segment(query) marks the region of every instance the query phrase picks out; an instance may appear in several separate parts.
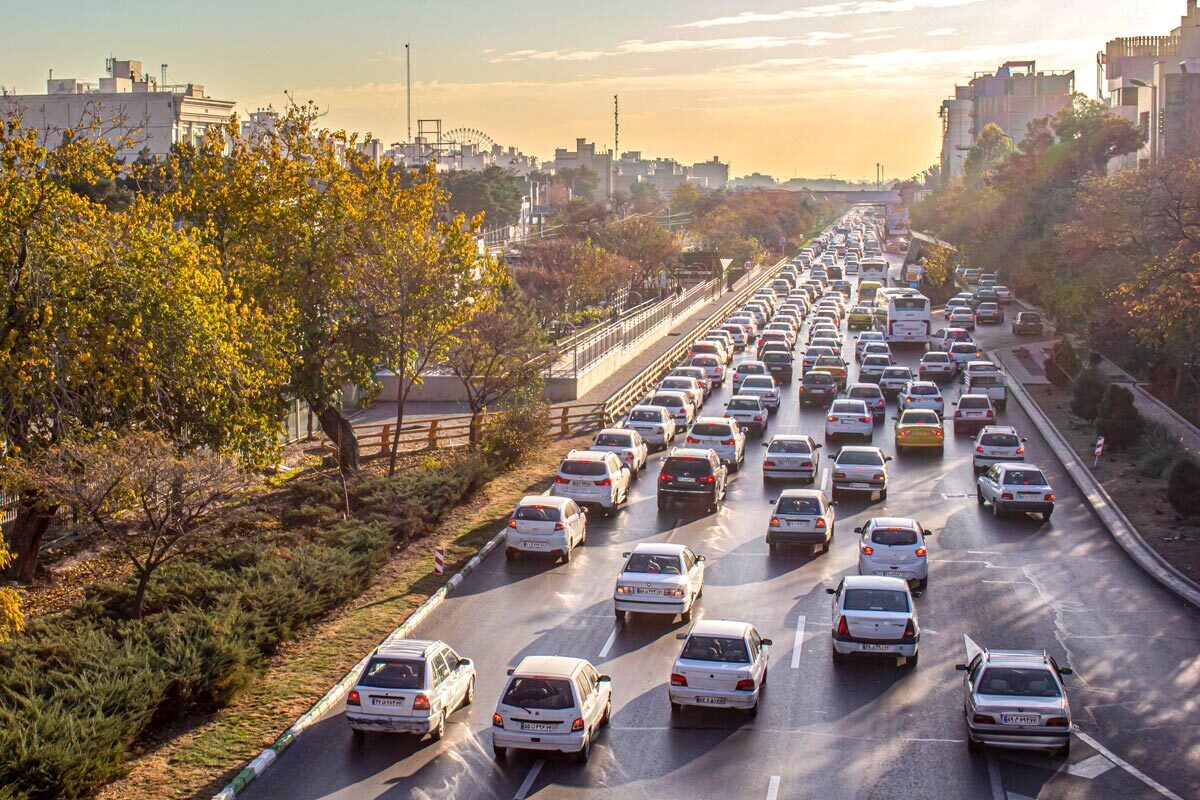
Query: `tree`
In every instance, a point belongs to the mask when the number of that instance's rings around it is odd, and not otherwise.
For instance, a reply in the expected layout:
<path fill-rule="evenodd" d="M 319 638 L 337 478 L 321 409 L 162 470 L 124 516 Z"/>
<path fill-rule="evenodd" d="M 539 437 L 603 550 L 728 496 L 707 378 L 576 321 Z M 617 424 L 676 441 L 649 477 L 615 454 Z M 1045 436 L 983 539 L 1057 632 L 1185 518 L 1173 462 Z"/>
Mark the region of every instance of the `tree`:
<path fill-rule="evenodd" d="M 682 251 L 678 239 L 656 221 L 643 217 L 638 217 L 610 223 L 598 238 L 608 250 L 631 262 L 639 268 L 643 280 L 669 267 L 677 262 Z"/>
<path fill-rule="evenodd" d="M 581 241 L 562 237 L 531 242 L 524 247 L 519 267 L 514 268 L 514 275 L 523 292 L 534 304 L 540 320 L 547 323 L 566 312 L 607 302 L 612 293 L 627 285 L 637 270 L 632 262 L 595 244 L 591 240 Z"/>
<path fill-rule="evenodd" d="M 484 214 L 484 225 L 488 228 L 514 224 L 518 218 L 523 200 L 523 191 L 515 173 L 494 165 L 481 170 L 458 170 L 441 173 L 440 179 L 449 196 L 448 204 L 450 211 L 471 218 L 480 213 Z"/>
<path fill-rule="evenodd" d="M 644 214 L 661 211 L 666 207 L 667 203 L 657 186 L 649 183 L 639 182 L 633 184 L 630 188 L 630 197 L 632 209 L 635 213 Z"/>
<path fill-rule="evenodd" d="M 1016 151 L 1012 138 L 994 123 L 988 123 L 980 132 L 968 153 L 964 163 L 964 174 L 968 180 L 980 180 L 993 165 Z"/>
<path fill-rule="evenodd" d="M 569 167 L 556 171 L 551 178 L 551 184 L 563 187 L 567 190 L 567 200 L 583 199 L 590 200 L 595 198 L 599 184 L 600 178 L 596 171 L 589 166 L 583 165 L 578 167 Z"/>
<path fill-rule="evenodd" d="M 682 183 L 673 188 L 671 194 L 669 211 L 673 215 L 691 214 L 696 206 L 700 193 L 696 186 L 690 183 Z"/>
<path fill-rule="evenodd" d="M 20 595 L 14 587 L 0 587 L 0 643 L 10 636 L 23 630 L 24 624 L 24 617 L 20 603 Z M 12 560 L 12 555 L 8 550 L 2 537 L 0 537 L 0 569 L 7 567 Z"/>
<path fill-rule="evenodd" d="M 463 385 L 471 413 L 470 441 L 472 445 L 478 444 L 480 433 L 480 417 L 487 408 L 496 408 L 523 391 L 539 391 L 542 384 L 537 358 L 547 352 L 548 345 L 544 329 L 538 322 L 536 312 L 510 276 L 501 288 L 494 306 L 476 313 L 455 338 L 449 349 L 446 364 Z"/>
<path fill-rule="evenodd" d="M 217 511 L 237 493 L 243 484 L 242 474 L 234 460 L 205 449 L 182 451 L 160 433 L 136 431 L 117 437 L 64 441 L 32 460 L 17 458 L 8 465 L 6 480 L 23 491 L 36 486 L 44 504 L 69 507 L 82 522 L 125 555 L 135 571 L 136 589 L 130 616 L 140 619 L 147 587 L 156 569 L 180 552 L 182 542 L 211 529 Z"/>

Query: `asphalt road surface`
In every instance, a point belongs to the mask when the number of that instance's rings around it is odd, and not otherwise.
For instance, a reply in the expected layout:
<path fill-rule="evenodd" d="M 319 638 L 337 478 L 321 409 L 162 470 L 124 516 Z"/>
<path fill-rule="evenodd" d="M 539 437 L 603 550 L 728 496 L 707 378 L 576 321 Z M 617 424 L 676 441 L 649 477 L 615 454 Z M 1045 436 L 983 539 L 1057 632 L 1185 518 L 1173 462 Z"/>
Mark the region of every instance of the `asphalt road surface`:
<path fill-rule="evenodd" d="M 888 500 L 840 499 L 832 549 L 822 556 L 795 549 L 771 558 L 763 535 L 778 485 L 763 486 L 762 449 L 752 437 L 744 469 L 733 477 L 727 501 L 718 513 L 655 509 L 656 458 L 642 475 L 627 506 L 612 520 L 593 515 L 587 542 L 566 565 L 532 560 L 506 561 L 498 549 L 418 631 L 423 638 L 441 638 L 477 663 L 476 704 L 453 715 L 442 743 L 376 734 L 356 746 L 338 708 L 309 731 L 244 794 L 253 800 L 339 798 L 647 798 L 981 798 L 985 800 L 1200 797 L 1200 616 L 1145 576 L 1114 543 L 1015 401 L 998 418 L 1029 438 L 1027 459 L 1045 469 L 1059 498 L 1052 522 L 1016 517 L 998 520 L 975 502 L 970 437 L 949 435 L 945 455 L 906 455 L 893 460 Z M 643 540 L 685 543 L 707 557 L 706 590 L 696 615 L 749 621 L 773 641 L 770 675 L 757 719 L 737 712 L 689 708 L 672 721 L 666 689 L 682 623 L 641 617 L 617 628 L 610 599 L 622 552 Z M 920 666 L 905 671 L 889 660 L 832 664 L 830 598 L 823 589 L 856 570 L 856 526 L 884 514 L 916 517 L 930 530 L 930 588 L 917 602 L 923 629 Z M 1067 760 L 1020 752 L 967 753 L 960 677 L 953 666 L 964 659 L 964 636 L 989 647 L 1045 648 L 1076 674 L 1066 677 L 1077 728 Z M 585 657 L 613 676 L 614 716 L 585 766 L 561 757 L 514 753 L 498 763 L 491 755 L 489 720 L 509 667 L 531 653 Z M 797 408 L 795 384 L 788 388 L 768 433 L 806 432 L 823 441 L 823 408 Z M 979 330 L 977 338 L 986 348 L 1009 341 L 1007 325 Z M 875 430 L 874 443 L 896 457 L 890 419 Z M 708 400 L 704 412 L 720 414 L 729 386 Z M 915 367 L 920 351 L 896 349 L 901 363 Z M 948 407 L 959 391 L 954 382 L 944 387 Z"/>

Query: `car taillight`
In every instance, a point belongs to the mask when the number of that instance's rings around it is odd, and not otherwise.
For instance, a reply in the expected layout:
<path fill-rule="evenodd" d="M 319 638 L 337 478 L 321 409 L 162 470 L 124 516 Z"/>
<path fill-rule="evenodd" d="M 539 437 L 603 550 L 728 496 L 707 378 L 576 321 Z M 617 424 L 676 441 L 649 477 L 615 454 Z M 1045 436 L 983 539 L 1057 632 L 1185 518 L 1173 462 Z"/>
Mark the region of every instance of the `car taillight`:
<path fill-rule="evenodd" d="M 555 484 L 567 484 L 570 482 L 568 479 L 555 475 Z"/>
<path fill-rule="evenodd" d="M 846 474 L 842 472 L 835 472 L 834 477 L 837 478 L 845 478 Z"/>
<path fill-rule="evenodd" d="M 554 524 L 554 530 L 559 531 L 565 530 L 565 524 L 560 521 Z"/>
<path fill-rule="evenodd" d="M 666 473 L 660 473 L 659 480 L 663 482 L 668 482 L 674 479 L 673 475 Z"/>
<path fill-rule="evenodd" d="M 1018 447 L 1015 452 L 1016 455 L 1022 455 L 1025 453 L 1025 449 L 1022 447 Z"/>
<path fill-rule="evenodd" d="M 1069 720 L 1065 717 L 1054 717 L 1047 720 L 1045 724 L 1049 727 L 1054 727 L 1065 728 L 1069 727 Z"/>
<path fill-rule="evenodd" d="M 516 528 L 517 526 L 517 522 L 515 518 L 511 518 L 508 522 L 508 527 L 512 528 Z"/>
<path fill-rule="evenodd" d="M 837 417 L 832 415 L 831 415 L 827 417 L 827 421 L 835 422 L 837 421 Z"/>
<path fill-rule="evenodd" d="M 1054 493 L 1047 493 L 1044 498 L 1047 501 L 1053 501 L 1057 498 L 1056 497 Z"/>
<path fill-rule="evenodd" d="M 914 398 L 910 397 L 906 397 L 905 402 L 908 403 L 912 403 L 914 400 Z"/>
<path fill-rule="evenodd" d="M 986 417 L 989 419 L 993 419 L 994 417 L 994 413 L 993 411 L 989 409 L 986 413 Z"/>
<path fill-rule="evenodd" d="M 698 482 L 706 484 L 711 484 L 715 483 L 715 476 L 710 475 L 706 476 L 701 476 Z"/>
<path fill-rule="evenodd" d="M 1004 492 L 1000 495 L 1002 500 L 1014 500 L 1014 495 L 1009 492 Z"/>
<path fill-rule="evenodd" d="M 763 466 L 766 467 L 774 467 L 776 464 L 772 461 L 767 460 L 763 462 Z"/>
<path fill-rule="evenodd" d="M 984 447 L 982 446 L 976 446 L 975 451 L 978 453 L 984 453 Z"/>
<path fill-rule="evenodd" d="M 826 528 L 826 522 L 824 518 L 817 518 L 815 525 L 816 528 Z"/>
<path fill-rule="evenodd" d="M 628 453 L 625 457 L 626 462 L 627 461 L 633 461 L 633 455 Z"/>
<path fill-rule="evenodd" d="M 585 724 L 584 720 L 581 716 L 572 721 L 571 726 L 571 732 L 580 732 L 584 730 Z"/>
<path fill-rule="evenodd" d="M 688 685 L 687 678 L 681 674 L 673 673 L 670 677 L 670 684 L 673 686 L 687 687 Z"/>
<path fill-rule="evenodd" d="M 915 637 L 915 626 L 914 622 L 911 618 L 907 621 L 903 635 L 905 637 Z"/>
<path fill-rule="evenodd" d="M 915 555 L 918 557 L 926 557 L 927 553 L 927 549 L 922 547 L 915 550 Z"/>
<path fill-rule="evenodd" d="M 814 465 L 810 462 L 802 462 L 801 465 L 803 467 L 811 467 Z"/>
<path fill-rule="evenodd" d="M 847 621 L 845 617 L 841 616 L 838 621 L 837 628 L 837 634 L 842 635 L 849 636 L 849 633 Z"/>
<path fill-rule="evenodd" d="M 735 688 L 736 691 L 754 691 L 755 687 L 755 683 L 753 679 L 743 679 L 738 681 Z"/>
<path fill-rule="evenodd" d="M 956 410 L 955 414 L 955 418 L 960 418 L 964 417 L 964 412 Z"/>
<path fill-rule="evenodd" d="M 348 695 L 346 701 L 347 705 L 356 705 L 356 706 L 361 704 L 360 693 L 356 690 L 351 690 Z"/>
<path fill-rule="evenodd" d="M 880 481 L 885 479 L 885 477 L 883 473 L 878 473 L 873 476 L 872 480 Z"/>
<path fill-rule="evenodd" d="M 611 486 L 612 482 L 610 478 L 606 478 L 606 479 L 595 481 L 595 485 L 600 486 Z"/>
<path fill-rule="evenodd" d="M 729 446 L 735 445 L 735 443 L 736 443 L 734 439 L 730 439 L 728 440 L 723 440 L 721 444 Z"/>
<path fill-rule="evenodd" d="M 868 416 L 866 417 L 861 417 L 860 416 L 859 421 L 863 423 L 870 423 L 872 420 L 872 418 Z"/>
<path fill-rule="evenodd" d="M 423 694 L 419 694 L 414 697 L 412 706 L 413 710 L 430 710 L 430 703 L 428 697 Z"/>
<path fill-rule="evenodd" d="M 995 724 L 995 720 L 993 716 L 984 714 L 974 714 L 972 717 L 972 722 L 976 724 Z"/>
<path fill-rule="evenodd" d="M 778 517 L 771 517 L 769 524 L 772 526 L 780 526 L 780 521 Z"/>
<path fill-rule="evenodd" d="M 763 417 L 759 415 L 755 415 L 754 417 L 754 421 L 758 421 L 761 422 Z"/>
<path fill-rule="evenodd" d="M 492 722 L 493 727 L 504 728 L 504 721 L 502 716 L 498 712 L 493 714 Z"/>
<path fill-rule="evenodd" d="M 940 437 L 943 435 L 943 431 L 939 428 L 935 429 L 933 429 L 933 435 L 936 437 Z"/>
<path fill-rule="evenodd" d="M 691 444 L 695 444 L 699 443 L 699 440 L 695 439 L 694 437 L 688 436 L 686 439 L 686 443 Z"/>
<path fill-rule="evenodd" d="M 861 545 L 861 550 L 862 554 L 867 555 L 873 555 L 875 549 L 869 545 Z"/>

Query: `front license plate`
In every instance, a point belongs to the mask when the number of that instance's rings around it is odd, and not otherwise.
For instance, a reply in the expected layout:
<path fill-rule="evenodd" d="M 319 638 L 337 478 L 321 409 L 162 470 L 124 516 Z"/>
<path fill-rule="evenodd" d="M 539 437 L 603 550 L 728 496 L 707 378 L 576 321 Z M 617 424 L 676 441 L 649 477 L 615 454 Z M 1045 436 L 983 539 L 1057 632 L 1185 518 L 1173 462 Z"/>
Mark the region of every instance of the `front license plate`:
<path fill-rule="evenodd" d="M 865 651 L 882 652 L 891 652 L 895 650 L 897 646 L 882 644 L 864 644 L 862 646 Z"/>
<path fill-rule="evenodd" d="M 1002 724 L 1015 725 L 1038 725 L 1041 719 L 1036 715 L 1006 714 L 1002 714 L 1001 718 Z"/>
<path fill-rule="evenodd" d="M 855 488 L 862 489 L 870 488 L 870 484 L 866 483 L 855 482 L 850 484 L 851 488 Z"/>
<path fill-rule="evenodd" d="M 721 697 L 698 696 L 696 699 L 696 704 L 711 705 L 722 705 L 726 704 L 726 699 Z"/>
<path fill-rule="evenodd" d="M 558 726 L 554 724 L 534 723 L 522 723 L 520 728 L 524 731 L 537 732 L 551 732 L 556 730 Z"/>

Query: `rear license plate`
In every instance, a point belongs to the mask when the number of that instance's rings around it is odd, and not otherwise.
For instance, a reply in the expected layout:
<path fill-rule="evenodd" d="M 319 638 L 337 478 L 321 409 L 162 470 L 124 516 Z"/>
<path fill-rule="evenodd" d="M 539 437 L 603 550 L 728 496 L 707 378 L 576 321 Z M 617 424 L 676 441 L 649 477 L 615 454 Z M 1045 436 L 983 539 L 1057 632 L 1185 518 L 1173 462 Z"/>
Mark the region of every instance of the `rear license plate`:
<path fill-rule="evenodd" d="M 1001 720 L 1003 724 L 1012 725 L 1038 725 L 1041 719 L 1036 715 L 1006 714 L 1001 714 Z"/>
<path fill-rule="evenodd" d="M 407 700 L 403 698 L 372 697 L 372 705 L 378 706 L 395 707 L 405 706 Z"/>
<path fill-rule="evenodd" d="M 896 649 L 896 645 L 876 644 L 865 644 L 861 646 L 865 651 L 880 652 L 892 652 Z"/>
<path fill-rule="evenodd" d="M 695 699 L 697 704 L 710 705 L 725 705 L 727 701 L 725 698 L 720 697 L 698 696 Z"/>
<path fill-rule="evenodd" d="M 572 486 L 581 487 L 588 487 L 594 485 L 592 481 L 572 481 Z"/>
<path fill-rule="evenodd" d="M 664 590 L 660 588 L 646 587 L 636 589 L 638 594 L 655 595 L 662 595 Z"/>
<path fill-rule="evenodd" d="M 870 488 L 870 484 L 866 483 L 854 482 L 850 484 L 850 488 L 856 488 L 863 489 Z"/>
<path fill-rule="evenodd" d="M 696 483 L 696 479 L 691 477 L 680 477 L 678 480 L 682 483 Z"/>
<path fill-rule="evenodd" d="M 558 726 L 556 724 L 534 723 L 522 723 L 520 728 L 524 731 L 539 732 L 551 732 L 556 730 Z"/>
<path fill-rule="evenodd" d="M 527 547 L 531 549 L 544 549 L 549 546 L 547 542 L 535 541 L 527 541 L 523 544 Z"/>

